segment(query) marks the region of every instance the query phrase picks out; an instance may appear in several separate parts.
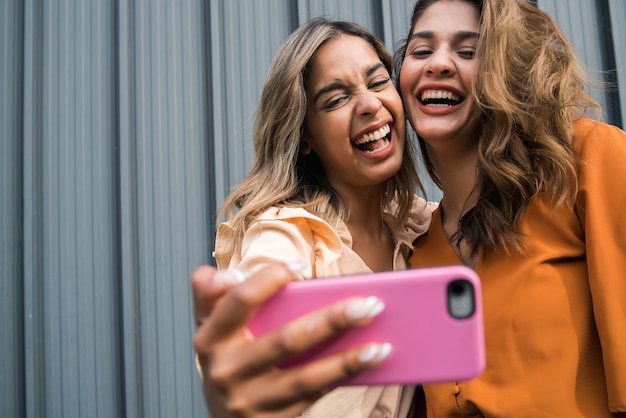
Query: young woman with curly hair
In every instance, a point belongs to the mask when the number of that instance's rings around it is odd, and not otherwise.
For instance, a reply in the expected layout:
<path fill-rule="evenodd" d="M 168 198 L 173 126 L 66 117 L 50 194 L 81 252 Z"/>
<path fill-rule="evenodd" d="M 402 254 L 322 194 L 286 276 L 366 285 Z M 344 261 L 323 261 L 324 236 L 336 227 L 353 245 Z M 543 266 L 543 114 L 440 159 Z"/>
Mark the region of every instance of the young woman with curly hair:
<path fill-rule="evenodd" d="M 598 106 L 585 91 L 586 77 L 563 33 L 546 13 L 522 0 L 422 0 L 415 5 L 410 32 L 396 56 L 399 86 L 409 121 L 417 134 L 427 170 L 444 194 L 427 233 L 417 238 L 409 266 L 420 267 L 461 263 L 475 268 L 482 282 L 488 368 L 480 377 L 469 381 L 423 386 L 428 417 L 478 416 L 497 417 L 608 417 L 626 410 L 626 256 L 626 212 L 622 209 L 626 193 L 626 134 L 618 128 L 585 117 L 587 111 Z"/>

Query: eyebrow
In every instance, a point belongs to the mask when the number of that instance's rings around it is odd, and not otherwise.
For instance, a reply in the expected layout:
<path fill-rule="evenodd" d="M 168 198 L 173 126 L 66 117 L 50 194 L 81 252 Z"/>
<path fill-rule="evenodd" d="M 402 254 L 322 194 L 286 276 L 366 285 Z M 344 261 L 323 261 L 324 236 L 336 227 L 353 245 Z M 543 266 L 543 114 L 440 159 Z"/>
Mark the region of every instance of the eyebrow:
<path fill-rule="evenodd" d="M 474 39 L 478 39 L 480 35 L 476 32 L 470 31 L 459 31 L 454 34 L 455 39 L 460 40 Z M 417 38 L 422 39 L 432 39 L 435 37 L 435 33 L 432 31 L 420 31 L 422 32 L 417 32 L 411 35 L 410 40 Z"/>
<path fill-rule="evenodd" d="M 336 81 L 323 87 L 314 95 L 313 102 L 317 101 L 320 96 L 326 93 L 344 88 L 345 84 L 341 81 Z M 365 78 L 369 77 L 377 71 L 382 67 L 384 68 L 384 63 L 380 62 L 368 68 L 365 73 Z"/>

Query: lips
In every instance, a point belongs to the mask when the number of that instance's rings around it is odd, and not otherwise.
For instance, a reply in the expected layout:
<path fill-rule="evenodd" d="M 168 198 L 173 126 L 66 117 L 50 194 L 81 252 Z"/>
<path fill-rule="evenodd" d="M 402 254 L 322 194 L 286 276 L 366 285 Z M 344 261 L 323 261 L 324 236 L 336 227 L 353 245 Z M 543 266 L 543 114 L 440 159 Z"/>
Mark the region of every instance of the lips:
<path fill-rule="evenodd" d="M 391 139 L 391 127 L 387 124 L 372 132 L 364 134 L 361 138 L 353 142 L 353 145 L 360 150 L 367 153 L 374 153 L 379 152 L 385 149 L 389 146 Z"/>
<path fill-rule="evenodd" d="M 436 89 L 423 90 L 419 96 L 419 100 L 422 105 L 429 107 L 450 107 L 458 105 L 463 102 L 465 98 L 458 94 L 450 90 Z"/>

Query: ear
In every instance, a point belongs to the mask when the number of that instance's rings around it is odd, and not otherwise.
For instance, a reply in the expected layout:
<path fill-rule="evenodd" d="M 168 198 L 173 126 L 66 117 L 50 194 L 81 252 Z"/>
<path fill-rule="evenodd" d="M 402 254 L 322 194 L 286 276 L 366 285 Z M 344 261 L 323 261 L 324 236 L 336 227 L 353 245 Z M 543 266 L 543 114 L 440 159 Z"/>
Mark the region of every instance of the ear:
<path fill-rule="evenodd" d="M 312 152 L 312 148 L 309 144 L 305 135 L 301 140 L 300 143 L 300 153 L 304 155 L 308 155 Z"/>

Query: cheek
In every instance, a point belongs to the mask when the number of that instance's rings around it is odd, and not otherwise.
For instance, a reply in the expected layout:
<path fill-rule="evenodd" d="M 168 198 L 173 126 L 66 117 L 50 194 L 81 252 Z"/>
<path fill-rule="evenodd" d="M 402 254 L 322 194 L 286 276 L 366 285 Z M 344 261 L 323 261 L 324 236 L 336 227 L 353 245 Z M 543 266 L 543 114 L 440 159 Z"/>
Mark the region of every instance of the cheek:
<path fill-rule="evenodd" d="M 398 139 L 401 143 L 405 140 L 406 126 L 406 120 L 403 112 L 403 114 L 400 117 L 396 118 L 394 122 L 396 132 L 399 137 Z"/>
<path fill-rule="evenodd" d="M 404 100 L 406 96 L 410 89 L 408 79 L 407 81 L 408 75 L 407 77 L 408 70 L 406 66 L 406 64 L 403 64 L 400 71 L 399 78 L 399 86 L 402 98 Z"/>
<path fill-rule="evenodd" d="M 391 95 L 387 96 L 384 104 L 387 109 L 391 112 L 393 117 L 396 122 L 401 119 L 404 119 L 404 111 L 403 102 L 402 98 L 398 92 L 394 89 Z"/>
<path fill-rule="evenodd" d="M 416 65 L 412 64 L 410 60 L 405 60 L 402 65 L 400 70 L 399 81 L 400 87 L 402 94 L 403 98 L 408 94 L 410 94 L 411 87 L 415 84 L 418 72 L 418 69 Z"/>
<path fill-rule="evenodd" d="M 340 110 L 334 110 L 336 111 L 321 114 L 317 114 L 307 120 L 308 131 L 314 142 L 323 142 L 325 138 L 332 137 L 338 137 L 345 136 L 349 130 L 349 123 L 351 115 Z"/>
<path fill-rule="evenodd" d="M 462 76 L 463 82 L 468 90 L 473 90 L 474 79 L 474 75 L 476 71 L 477 66 L 474 60 L 472 63 L 462 67 Z"/>

